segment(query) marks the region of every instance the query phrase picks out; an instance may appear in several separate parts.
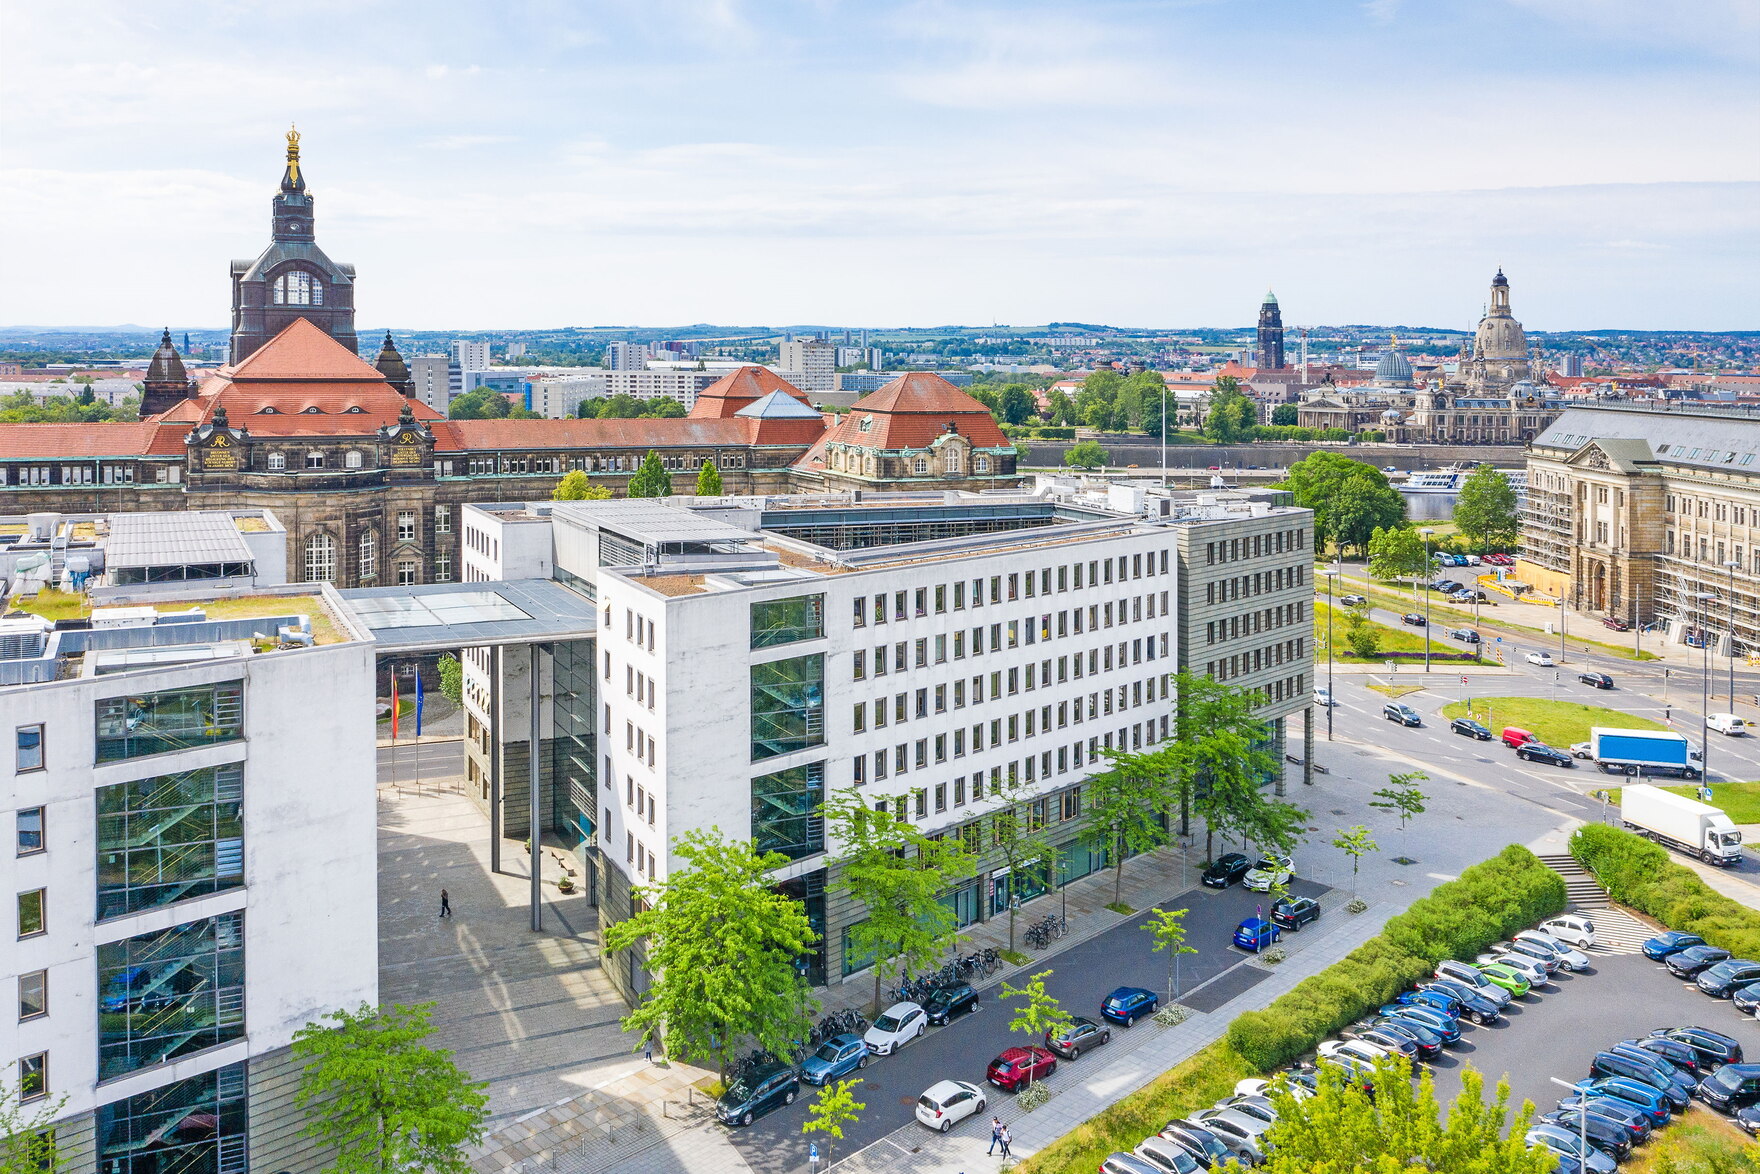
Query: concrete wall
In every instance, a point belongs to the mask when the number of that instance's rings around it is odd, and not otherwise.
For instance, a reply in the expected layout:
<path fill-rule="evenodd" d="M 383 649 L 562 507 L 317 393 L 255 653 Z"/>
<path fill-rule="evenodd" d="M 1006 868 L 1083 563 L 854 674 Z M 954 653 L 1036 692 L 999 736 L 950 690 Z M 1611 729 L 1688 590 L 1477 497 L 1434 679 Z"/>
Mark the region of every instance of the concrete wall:
<path fill-rule="evenodd" d="M 1524 468 L 1527 453 L 1522 445 L 1394 445 L 1383 444 L 1337 445 L 1260 443 L 1228 446 L 1171 444 L 1166 449 L 1168 467 L 1175 470 L 1190 469 L 1203 473 L 1211 464 L 1226 467 L 1256 465 L 1269 469 L 1286 467 L 1317 451 L 1333 452 L 1379 467 L 1390 464 L 1403 471 L 1428 469 L 1461 461 L 1486 462 L 1506 468 Z M 1106 436 L 1098 441 L 1107 450 L 1112 467 L 1137 465 L 1144 469 L 1160 468 L 1161 448 L 1156 439 L 1138 436 Z M 1062 467 L 1064 454 L 1075 442 L 1030 442 L 1024 465 Z"/>

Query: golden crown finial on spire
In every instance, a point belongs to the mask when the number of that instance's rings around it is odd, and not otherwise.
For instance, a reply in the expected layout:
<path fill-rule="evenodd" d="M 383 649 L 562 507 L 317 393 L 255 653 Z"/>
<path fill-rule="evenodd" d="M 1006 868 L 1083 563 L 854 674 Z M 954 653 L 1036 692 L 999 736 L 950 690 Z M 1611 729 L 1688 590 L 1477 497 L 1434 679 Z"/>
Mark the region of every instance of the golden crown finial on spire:
<path fill-rule="evenodd" d="M 300 137 L 296 125 L 290 123 L 290 129 L 286 136 L 287 147 L 286 156 L 290 179 L 297 182 L 299 175 L 299 141 Z"/>

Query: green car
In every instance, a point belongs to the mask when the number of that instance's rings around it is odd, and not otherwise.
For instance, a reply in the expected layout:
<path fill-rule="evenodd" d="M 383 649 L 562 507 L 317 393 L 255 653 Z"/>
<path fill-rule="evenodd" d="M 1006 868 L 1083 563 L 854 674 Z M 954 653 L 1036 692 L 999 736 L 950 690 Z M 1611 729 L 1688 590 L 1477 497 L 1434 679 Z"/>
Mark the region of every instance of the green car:
<path fill-rule="evenodd" d="M 1478 964 L 1477 968 L 1490 982 L 1507 990 L 1515 997 L 1523 997 L 1530 991 L 1530 983 L 1522 974 L 1513 968 L 1501 963 L 1488 963 Z"/>

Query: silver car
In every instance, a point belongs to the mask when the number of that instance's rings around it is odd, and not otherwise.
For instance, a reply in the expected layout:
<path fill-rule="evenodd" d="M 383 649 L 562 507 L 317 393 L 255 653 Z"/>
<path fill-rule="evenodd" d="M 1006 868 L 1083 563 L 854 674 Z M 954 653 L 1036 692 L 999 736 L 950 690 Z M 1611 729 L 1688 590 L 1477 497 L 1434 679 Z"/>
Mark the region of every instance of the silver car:
<path fill-rule="evenodd" d="M 1197 1124 L 1211 1131 L 1244 1162 L 1251 1165 L 1261 1164 L 1265 1159 L 1265 1151 L 1260 1140 L 1262 1134 L 1270 1128 L 1270 1123 L 1235 1109 L 1212 1108 L 1197 1115 L 1194 1119 Z"/>
<path fill-rule="evenodd" d="M 1562 967 L 1567 970 L 1578 971 L 1586 970 L 1590 964 L 1590 959 L 1586 954 L 1549 934 L 1538 930 L 1523 930 L 1513 935 L 1513 940 L 1533 944 L 1552 950 L 1559 959 Z"/>

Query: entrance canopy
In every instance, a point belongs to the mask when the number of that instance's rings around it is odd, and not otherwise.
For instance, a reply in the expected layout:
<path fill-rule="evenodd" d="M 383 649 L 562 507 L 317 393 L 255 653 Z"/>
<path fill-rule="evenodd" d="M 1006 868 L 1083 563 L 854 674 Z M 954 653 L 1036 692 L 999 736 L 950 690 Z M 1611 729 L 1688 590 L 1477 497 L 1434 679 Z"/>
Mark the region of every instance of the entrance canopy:
<path fill-rule="evenodd" d="M 380 652 L 408 653 L 474 647 L 540 644 L 589 638 L 596 633 L 596 608 L 586 599 L 552 578 L 470 583 L 452 583 L 344 589 L 337 591 L 354 620 L 370 633 Z"/>

